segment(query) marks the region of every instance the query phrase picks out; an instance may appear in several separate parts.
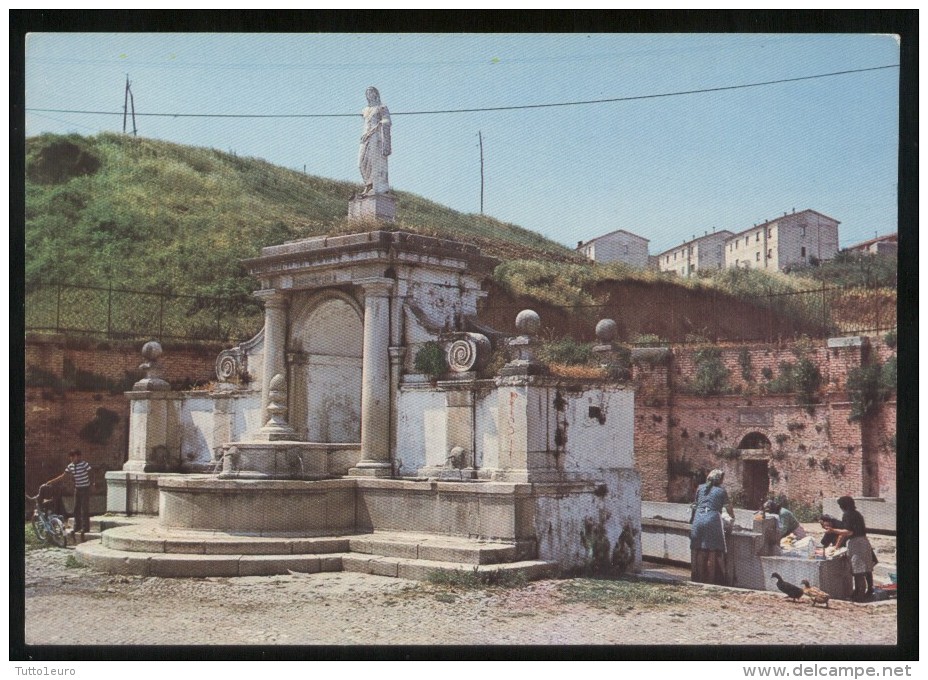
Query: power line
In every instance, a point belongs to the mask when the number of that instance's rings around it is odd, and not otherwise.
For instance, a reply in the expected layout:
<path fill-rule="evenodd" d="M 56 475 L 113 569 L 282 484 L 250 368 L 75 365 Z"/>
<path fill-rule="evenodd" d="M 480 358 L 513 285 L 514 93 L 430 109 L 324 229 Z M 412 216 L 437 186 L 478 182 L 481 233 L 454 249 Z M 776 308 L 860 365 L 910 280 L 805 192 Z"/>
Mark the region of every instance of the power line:
<path fill-rule="evenodd" d="M 727 91 L 803 81 L 894 68 L 898 68 L 899 64 L 842 71 L 752 83 L 655 94 L 589 100 L 479 108 L 391 112 L 392 116 L 413 115 L 428 115 L 504 111 L 612 103 Z M 362 115 L 356 113 L 334 114 L 205 114 L 183 113 L 137 113 L 137 116 L 183 118 L 219 118 L 284 119 L 331 118 L 346 117 L 357 118 Z M 37 108 L 25 108 L 30 112 L 40 112 L 103 115 L 122 115 L 122 112 Z"/>

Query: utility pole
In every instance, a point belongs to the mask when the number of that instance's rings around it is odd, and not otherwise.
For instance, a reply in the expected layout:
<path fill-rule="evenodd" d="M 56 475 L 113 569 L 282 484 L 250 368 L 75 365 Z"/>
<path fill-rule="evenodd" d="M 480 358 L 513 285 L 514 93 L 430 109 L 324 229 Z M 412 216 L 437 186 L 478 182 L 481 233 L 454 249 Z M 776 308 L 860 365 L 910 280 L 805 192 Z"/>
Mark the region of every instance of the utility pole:
<path fill-rule="evenodd" d="M 126 74 L 126 82 L 124 100 L 123 134 L 126 134 L 126 129 L 128 113 L 131 104 L 131 108 L 133 127 L 133 135 L 137 137 L 137 131 L 134 104 L 134 97 L 132 93 L 128 74 Z"/>
<path fill-rule="evenodd" d="M 482 131 L 478 131 L 478 135 L 480 148 L 480 167 L 481 173 L 480 196 L 480 214 L 483 215 L 484 211 L 484 159 L 483 154 Z"/>
<path fill-rule="evenodd" d="M 123 130 L 122 129 L 124 135 L 126 131 L 127 116 L 128 112 L 128 108 L 129 86 L 130 86 L 128 74 L 126 74 L 126 82 L 124 96 L 124 107 Z"/>

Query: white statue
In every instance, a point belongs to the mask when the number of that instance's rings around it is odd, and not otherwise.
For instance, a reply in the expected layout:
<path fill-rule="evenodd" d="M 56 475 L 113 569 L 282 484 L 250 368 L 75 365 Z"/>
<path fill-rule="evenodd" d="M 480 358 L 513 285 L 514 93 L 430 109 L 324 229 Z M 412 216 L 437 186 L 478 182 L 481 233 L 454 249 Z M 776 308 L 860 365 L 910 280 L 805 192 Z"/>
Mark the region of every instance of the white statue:
<path fill-rule="evenodd" d="M 391 153 L 391 122 L 388 108 L 381 104 L 379 92 L 375 87 L 367 87 L 366 94 L 368 105 L 362 112 L 365 125 L 359 148 L 359 167 L 365 186 L 363 196 L 390 192 L 388 178 L 388 157 Z"/>

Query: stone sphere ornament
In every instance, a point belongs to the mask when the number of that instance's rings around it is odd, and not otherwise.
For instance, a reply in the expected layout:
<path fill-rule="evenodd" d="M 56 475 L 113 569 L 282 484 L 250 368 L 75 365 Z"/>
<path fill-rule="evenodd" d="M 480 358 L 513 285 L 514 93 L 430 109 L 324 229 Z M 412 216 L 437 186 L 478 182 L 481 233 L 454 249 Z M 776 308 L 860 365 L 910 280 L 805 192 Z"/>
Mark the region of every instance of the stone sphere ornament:
<path fill-rule="evenodd" d="M 149 341 L 143 346 L 141 354 L 146 359 L 150 361 L 156 361 L 163 353 L 163 347 L 156 341 Z"/>
<path fill-rule="evenodd" d="M 518 331 L 523 335 L 532 336 L 536 335 L 540 329 L 541 325 L 541 319 L 536 311 L 529 309 L 520 311 L 516 318 L 515 324 Z"/>
<path fill-rule="evenodd" d="M 611 319 L 602 319 L 596 324 L 595 332 L 597 339 L 604 344 L 611 343 L 617 337 L 618 329 L 616 322 Z"/>

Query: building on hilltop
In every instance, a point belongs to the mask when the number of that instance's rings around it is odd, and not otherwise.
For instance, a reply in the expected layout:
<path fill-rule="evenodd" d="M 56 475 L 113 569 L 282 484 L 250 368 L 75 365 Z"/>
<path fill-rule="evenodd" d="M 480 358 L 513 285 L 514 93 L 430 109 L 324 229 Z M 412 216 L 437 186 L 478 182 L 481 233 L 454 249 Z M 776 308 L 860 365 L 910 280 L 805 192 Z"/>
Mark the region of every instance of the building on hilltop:
<path fill-rule="evenodd" d="M 658 269 L 663 272 L 672 272 L 683 277 L 695 276 L 700 271 L 707 271 L 720 269 L 724 266 L 725 260 L 724 250 L 727 239 L 734 235 L 732 231 L 724 230 L 719 232 L 707 233 L 702 237 L 695 238 L 671 249 L 665 251 L 658 255 Z"/>
<path fill-rule="evenodd" d="M 590 260 L 599 263 L 621 262 L 636 267 L 644 269 L 648 266 L 648 245 L 650 240 L 622 229 L 620 229 L 584 242 L 579 240 L 576 250 Z"/>
<path fill-rule="evenodd" d="M 847 250 L 853 252 L 858 252 L 875 255 L 882 255 L 892 257 L 896 257 L 898 253 L 898 233 L 893 233 L 874 238 L 848 247 Z"/>
<path fill-rule="evenodd" d="M 833 258 L 838 252 L 838 221 L 814 210 L 808 209 L 800 212 L 785 213 L 782 217 L 759 224 L 732 236 L 725 243 L 724 254 L 726 267 L 756 268 L 771 271 L 784 270 L 794 265 L 812 264 Z"/>

